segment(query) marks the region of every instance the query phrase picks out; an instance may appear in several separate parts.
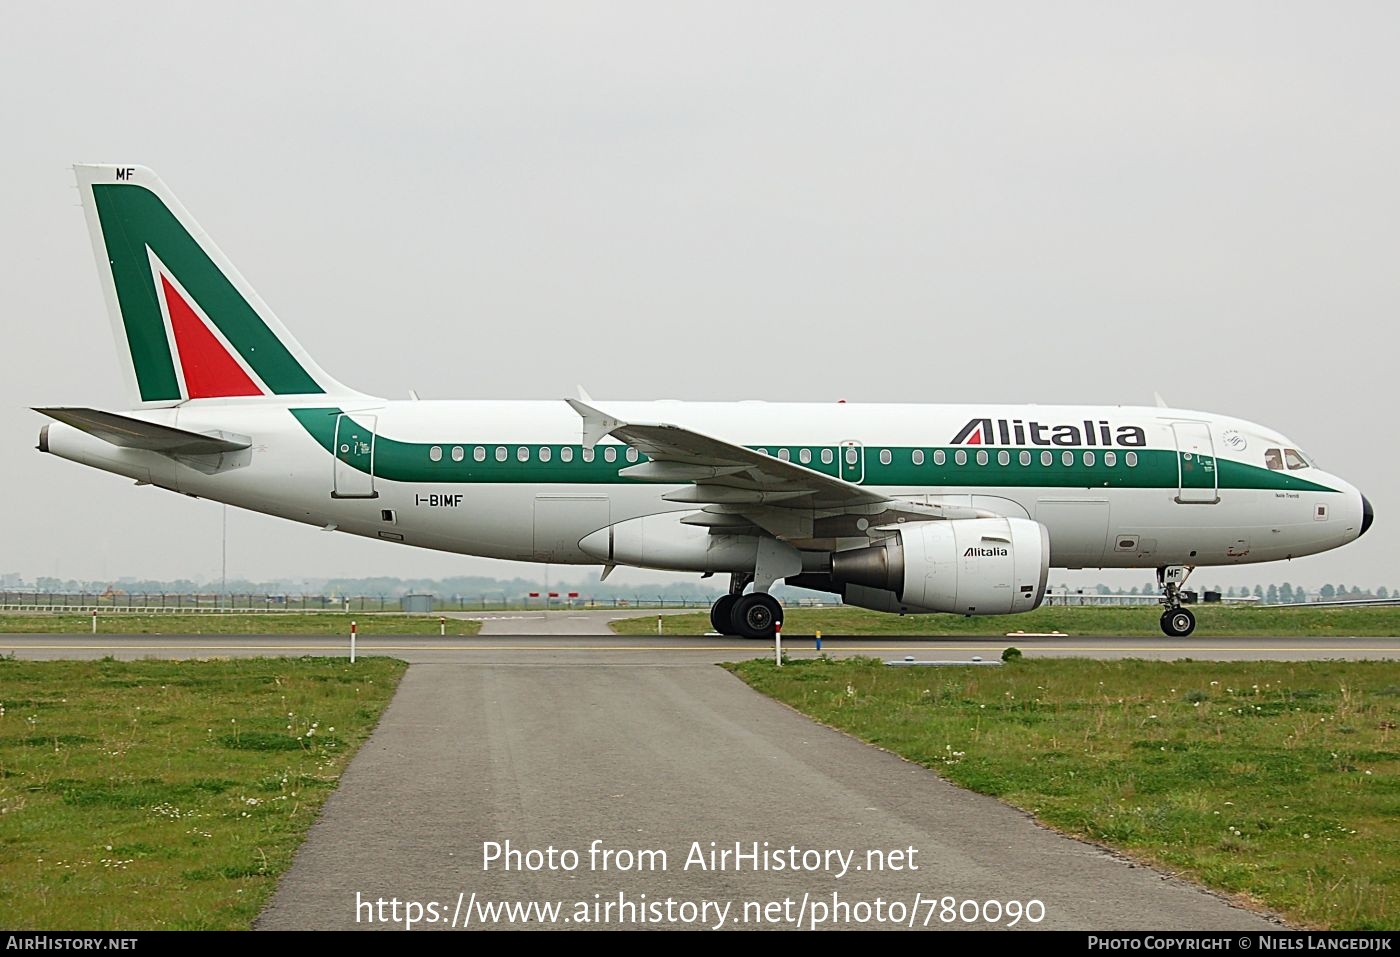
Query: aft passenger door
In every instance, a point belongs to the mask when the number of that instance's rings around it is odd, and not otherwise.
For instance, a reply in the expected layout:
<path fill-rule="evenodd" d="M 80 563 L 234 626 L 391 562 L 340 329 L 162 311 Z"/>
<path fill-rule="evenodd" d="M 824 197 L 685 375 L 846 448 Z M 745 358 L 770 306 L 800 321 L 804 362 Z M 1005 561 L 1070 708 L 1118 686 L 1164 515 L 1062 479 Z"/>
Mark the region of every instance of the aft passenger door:
<path fill-rule="evenodd" d="M 1177 446 L 1177 459 L 1179 478 L 1179 493 L 1175 501 L 1185 504 L 1213 504 L 1219 502 L 1217 461 L 1214 453 L 1213 440 L 1209 424 L 1202 422 L 1175 422 L 1172 426 Z"/>
<path fill-rule="evenodd" d="M 377 416 L 359 414 L 355 419 L 345 413 L 337 417 L 335 436 L 335 453 L 332 497 L 337 499 L 352 498 L 377 498 L 374 482 L 374 431 L 377 421 Z"/>

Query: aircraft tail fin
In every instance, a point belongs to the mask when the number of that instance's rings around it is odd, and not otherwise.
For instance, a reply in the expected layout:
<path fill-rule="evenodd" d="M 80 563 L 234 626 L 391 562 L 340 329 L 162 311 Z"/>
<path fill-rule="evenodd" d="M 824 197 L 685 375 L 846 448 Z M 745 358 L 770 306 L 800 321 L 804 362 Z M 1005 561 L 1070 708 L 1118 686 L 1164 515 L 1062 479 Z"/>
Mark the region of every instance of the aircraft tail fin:
<path fill-rule="evenodd" d="M 273 396 L 356 395 L 319 368 L 162 181 L 150 170 L 140 166 L 76 165 L 75 172 L 115 336 L 136 408 L 168 407 L 192 399 Z"/>

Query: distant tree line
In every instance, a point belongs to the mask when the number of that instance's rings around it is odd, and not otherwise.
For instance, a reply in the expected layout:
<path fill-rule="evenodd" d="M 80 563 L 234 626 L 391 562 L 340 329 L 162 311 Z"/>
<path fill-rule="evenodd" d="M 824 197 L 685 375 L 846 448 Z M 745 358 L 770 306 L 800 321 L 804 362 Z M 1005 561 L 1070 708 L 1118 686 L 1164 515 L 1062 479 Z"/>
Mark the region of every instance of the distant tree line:
<path fill-rule="evenodd" d="M 379 596 L 396 599 L 408 594 L 431 594 L 441 599 L 501 596 L 514 599 L 535 592 L 579 593 L 583 598 L 609 599 L 688 599 L 713 598 L 727 588 L 727 576 L 653 584 L 631 584 L 599 582 L 591 577 L 579 579 L 579 569 L 569 569 L 571 579 L 517 578 L 507 580 L 477 576 L 460 576 L 440 579 L 380 577 L 349 579 L 304 578 L 256 581 L 239 578 L 226 581 L 164 580 L 125 578 L 114 580 L 81 580 L 42 576 L 29 581 L 18 573 L 0 573 L 0 589 L 34 591 L 50 593 L 211 594 L 272 595 Z M 1222 587 L 1191 584 L 1198 591 L 1217 591 L 1227 598 L 1254 596 L 1262 604 L 1285 604 L 1320 601 L 1400 597 L 1400 589 L 1325 584 L 1314 590 L 1285 582 L 1278 584 Z M 1158 595 L 1160 590 L 1153 582 L 1126 590 L 1101 584 L 1094 586 L 1054 586 L 1054 592 L 1082 592 L 1103 595 Z M 779 598 L 814 594 L 805 590 L 779 586 L 775 591 Z"/>
<path fill-rule="evenodd" d="M 1216 585 L 1204 590 L 1216 591 L 1226 598 L 1254 597 L 1262 604 L 1289 604 L 1316 601 L 1382 599 L 1400 596 L 1400 591 L 1381 586 L 1373 590 L 1353 586 L 1325 584 L 1315 590 L 1311 591 L 1300 585 L 1284 582 L 1280 584 L 1223 587 Z M 1155 584 L 1149 583 L 1140 589 L 1133 587 L 1127 594 L 1157 594 L 1160 590 Z M 1098 588 L 1099 594 L 1126 594 L 1120 589 L 1116 593 L 1101 584 Z"/>

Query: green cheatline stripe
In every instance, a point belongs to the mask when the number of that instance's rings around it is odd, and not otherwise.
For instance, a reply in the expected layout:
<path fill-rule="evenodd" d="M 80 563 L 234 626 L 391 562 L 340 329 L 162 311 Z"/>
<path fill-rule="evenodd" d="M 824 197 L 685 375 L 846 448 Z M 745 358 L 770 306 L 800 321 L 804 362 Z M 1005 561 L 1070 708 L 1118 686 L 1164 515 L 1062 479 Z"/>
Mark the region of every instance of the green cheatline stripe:
<path fill-rule="evenodd" d="M 925 465 L 912 464 L 913 447 L 891 447 L 891 465 L 879 464 L 879 447 L 866 449 L 864 486 L 938 486 L 1068 488 L 1178 488 L 1178 454 L 1169 450 L 1136 450 L 1138 466 L 1125 465 L 1125 449 L 1115 449 L 1119 461 L 1114 467 L 1102 465 L 1102 449 L 1095 450 L 1095 466 L 1083 466 L 1083 449 L 1074 450 L 1075 465 L 1062 465 L 1062 448 L 1053 449 L 1053 465 L 1041 466 L 1040 448 L 1032 449 L 1031 465 L 1020 466 L 1019 449 L 1008 448 L 1010 465 L 997 465 L 999 448 L 988 448 L 988 465 L 976 465 L 976 448 L 943 448 L 947 462 L 941 466 L 932 464 L 933 447 L 918 447 L 925 453 Z M 618 476 L 619 469 L 629 466 L 620 445 L 616 462 L 603 461 L 604 446 L 598 446 L 593 462 L 582 461 L 582 446 L 526 443 L 476 443 L 470 442 L 408 443 L 376 434 L 374 438 L 374 476 L 396 482 L 478 484 L 656 484 Z M 1217 460 L 1220 488 L 1328 492 L 1337 490 L 1285 473 L 1227 460 Z M 306 431 L 333 456 L 338 408 L 302 408 L 289 410 Z M 774 454 L 786 447 L 795 462 L 800 448 L 813 448 L 814 458 L 820 454 L 816 447 L 773 445 L 759 446 Z M 486 450 L 486 461 L 477 462 L 472 455 L 478 446 Z M 507 461 L 497 462 L 494 454 L 499 446 L 507 449 Z M 956 451 L 967 452 L 967 465 L 955 464 Z M 365 472 L 349 455 L 339 457 L 349 466 Z M 463 449 L 463 461 L 452 461 L 453 448 Z M 540 449 L 550 449 L 550 462 L 540 462 Z M 528 449 L 528 461 L 518 461 L 517 449 Z M 435 447 L 441 450 L 441 459 L 433 462 L 429 452 Z M 570 448 L 574 460 L 563 462 L 560 453 Z M 353 431 L 366 436 L 371 431 L 356 423 Z M 835 464 L 819 471 L 837 475 Z M 1197 460 L 1203 470 L 1210 460 Z"/>
<path fill-rule="evenodd" d="M 144 187 L 128 184 L 97 184 L 92 187 L 142 401 L 179 400 L 180 394 L 146 248 L 150 247 L 254 371 L 278 395 L 322 394 L 325 390 L 317 384 L 156 195 Z"/>

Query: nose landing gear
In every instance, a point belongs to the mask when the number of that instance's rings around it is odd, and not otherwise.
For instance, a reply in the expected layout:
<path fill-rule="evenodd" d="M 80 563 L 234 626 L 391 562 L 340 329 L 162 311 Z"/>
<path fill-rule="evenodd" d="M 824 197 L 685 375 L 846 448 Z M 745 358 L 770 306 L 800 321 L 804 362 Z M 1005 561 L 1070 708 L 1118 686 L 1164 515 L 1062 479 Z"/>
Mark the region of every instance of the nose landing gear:
<path fill-rule="evenodd" d="M 1193 632 L 1196 622 L 1194 614 L 1182 606 L 1180 594 L 1181 588 L 1193 570 L 1191 566 L 1164 566 L 1157 569 L 1158 583 L 1163 592 L 1162 604 L 1166 607 L 1160 619 L 1161 630 L 1169 637 L 1187 637 Z"/>
<path fill-rule="evenodd" d="M 1161 627 L 1164 633 L 1171 637 L 1185 637 L 1191 634 L 1196 624 L 1194 613 L 1184 608 L 1176 608 L 1178 609 L 1165 611 L 1161 617 Z"/>

